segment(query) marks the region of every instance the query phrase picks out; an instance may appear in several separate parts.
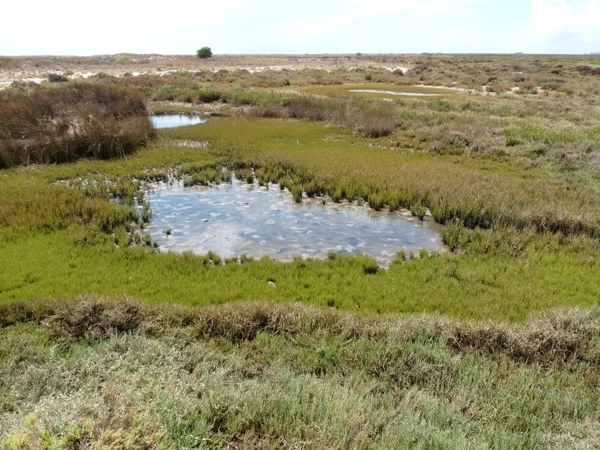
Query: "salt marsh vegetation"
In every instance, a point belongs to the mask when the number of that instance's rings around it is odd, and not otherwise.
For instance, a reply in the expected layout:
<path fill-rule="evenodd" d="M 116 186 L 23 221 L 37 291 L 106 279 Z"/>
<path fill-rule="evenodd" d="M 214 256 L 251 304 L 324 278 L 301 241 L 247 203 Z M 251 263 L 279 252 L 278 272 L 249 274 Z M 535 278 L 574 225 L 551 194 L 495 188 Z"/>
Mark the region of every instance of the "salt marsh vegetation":
<path fill-rule="evenodd" d="M 0 183 L 0 448 L 146 447 L 255 448 L 593 448 L 599 446 L 598 255 L 600 248 L 600 82 L 596 56 L 374 55 L 297 58 L 314 64 L 300 67 L 272 64 L 245 66 L 233 57 L 140 59 L 107 59 L 88 81 L 73 80 L 76 60 L 50 58 L 68 81 L 38 85 L 22 77 L 0 93 L 13 106 L 41 115 L 4 113 L 2 143 L 37 143 L 28 157 L 4 155 Z M 240 181 L 289 190 L 292 198 L 361 203 L 383 213 L 406 208 L 416 221 L 429 215 L 441 226 L 447 253 L 400 249 L 386 270 L 369 256 L 328 253 L 324 259 L 296 257 L 284 263 L 248 255 L 172 253 L 156 248 L 149 234 L 153 206 L 146 189 L 154 182 L 212 186 L 230 182 L 232 171 Z M 38 98 L 70 98 L 78 92 L 102 100 L 126 93 L 124 102 L 98 101 L 94 114 L 115 126 L 131 116 L 133 138 L 73 154 L 67 142 L 73 124 Z M 148 109 L 157 112 L 206 113 L 207 123 L 163 130 L 149 128 Z M 443 96 L 401 96 L 348 90 L 419 91 L 444 88 Z M 14 75 L 22 59 L 0 59 L 1 70 Z M 169 67 L 133 75 L 139 64 Z M 170 239 L 177 228 L 164 226 L 160 238 Z"/>

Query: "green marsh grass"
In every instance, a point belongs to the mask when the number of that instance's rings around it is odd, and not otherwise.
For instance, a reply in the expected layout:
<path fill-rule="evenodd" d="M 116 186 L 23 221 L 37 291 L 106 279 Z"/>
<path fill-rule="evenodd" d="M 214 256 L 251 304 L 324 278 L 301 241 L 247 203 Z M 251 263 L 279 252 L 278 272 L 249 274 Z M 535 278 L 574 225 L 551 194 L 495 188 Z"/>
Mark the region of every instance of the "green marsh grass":
<path fill-rule="evenodd" d="M 558 243 L 549 250 L 546 236 L 524 247 L 517 236 L 513 245 L 509 239 L 491 236 L 486 239 L 471 237 L 476 247 L 472 251 L 454 255 L 435 255 L 425 258 L 399 261 L 386 270 L 379 270 L 374 260 L 367 257 L 338 257 L 326 261 L 310 260 L 279 263 L 268 259 L 228 261 L 223 265 L 216 255 L 172 254 L 146 250 L 143 246 L 127 246 L 136 235 L 117 233 L 119 248 L 104 234 L 95 234 L 91 228 L 71 228 L 60 232 L 40 233 L 27 237 L 14 237 L 1 245 L 4 271 L 0 274 L 0 300 L 21 299 L 58 299 L 86 293 L 110 296 L 127 295 L 155 303 L 162 302 L 200 306 L 258 299 L 284 303 L 297 302 L 326 307 L 333 301 L 337 309 L 369 315 L 383 313 L 427 313 L 482 320 L 520 321 L 533 312 L 558 307 L 595 306 L 600 293 L 597 283 L 598 261 L 594 251 Z M 273 279 L 278 287 L 274 290 L 267 284 Z"/>
<path fill-rule="evenodd" d="M 184 178 L 184 186 L 191 186 L 198 185 L 207 186 L 213 184 L 227 183 L 230 182 L 231 174 L 228 170 L 223 168 L 220 163 L 186 163 L 179 168 L 178 173 Z"/>
<path fill-rule="evenodd" d="M 390 83 L 372 83 L 350 84 L 346 84 L 334 86 L 313 86 L 302 88 L 300 91 L 318 95 L 330 95 L 334 94 L 341 95 L 346 95 L 350 94 L 353 96 L 373 98 L 397 98 L 392 94 L 386 93 L 386 91 L 393 92 L 399 94 L 416 94 L 417 98 L 421 94 L 452 95 L 457 95 L 456 91 L 449 89 L 431 87 L 425 86 L 405 85 L 401 85 Z M 366 90 L 375 92 L 351 92 L 354 91 L 363 91 Z"/>
<path fill-rule="evenodd" d="M 317 191 L 330 195 L 333 199 L 364 200 L 376 209 L 402 206 L 411 209 L 418 215 L 423 215 L 426 207 L 438 222 L 442 224 L 456 220 L 470 228 L 514 227 L 523 229 L 532 226 L 543 232 L 547 231 L 567 234 L 581 234 L 596 238 L 600 236 L 600 208 L 592 189 L 583 185 L 574 186 L 539 172 L 516 167 L 509 161 L 480 160 L 471 158 L 457 159 L 450 155 L 433 158 L 426 154 L 401 152 L 389 147 L 374 148 L 367 142 L 358 140 L 347 130 L 339 128 L 327 128 L 301 121 L 286 122 L 267 120 L 220 119 L 196 128 L 166 133 L 169 137 L 176 135 L 180 138 L 210 142 L 215 153 L 219 155 L 224 164 L 234 169 L 238 165 L 253 167 L 259 181 L 264 174 L 265 181 L 280 183 L 291 189 L 295 186 L 312 183 Z M 236 129 L 235 135 L 228 132 L 232 127 Z"/>
<path fill-rule="evenodd" d="M 597 241 L 594 237 L 598 210 L 590 191 L 547 176 L 541 169 L 532 170 L 512 165 L 510 161 L 412 153 L 388 147 L 372 147 L 370 139 L 357 137 L 351 130 L 296 120 L 281 121 L 235 118 L 216 118 L 199 126 L 159 132 L 159 138 L 133 156 L 117 161 L 82 161 L 72 164 L 11 169 L 0 172 L 0 214 L 3 260 L 12 269 L 2 272 L 0 299 L 71 297 L 85 292 L 111 296 L 125 293 L 144 300 L 203 305 L 233 301 L 262 299 L 303 302 L 365 313 L 430 312 L 465 318 L 521 320 L 531 312 L 559 306 L 593 305 L 597 303 L 596 262 Z M 157 253 L 128 243 L 147 239 L 135 231 L 139 214 L 130 204 L 140 198 L 139 181 L 163 180 L 196 172 L 223 176 L 222 167 L 244 171 L 246 180 L 255 177 L 262 183 L 277 182 L 300 197 L 302 193 L 331 196 L 335 200 L 361 200 L 382 208 L 408 207 L 420 216 L 427 207 L 438 221 L 450 223 L 443 235 L 454 254 L 407 261 L 373 274 L 370 259 L 344 258 L 328 261 L 309 261 L 302 265 L 261 260 L 219 265 L 211 257 Z M 181 138 L 209 142 L 207 149 L 184 148 L 171 144 Z M 108 200 L 112 188 L 114 194 L 131 199 L 120 204 Z M 69 187 L 56 181 L 89 180 Z M 268 279 L 275 279 L 278 289 L 268 288 Z M 116 233 L 118 249 L 108 233 Z"/>
<path fill-rule="evenodd" d="M 374 138 L 386 136 L 392 133 L 396 125 L 396 120 L 393 109 L 386 103 L 358 99 L 350 97 L 338 97 L 318 98 L 313 96 L 299 95 L 289 95 L 282 101 L 282 107 L 262 106 L 249 110 L 246 114 L 252 117 L 281 118 L 288 118 L 303 119 L 318 122 L 325 122 L 331 125 L 347 127 L 363 135 Z"/>
<path fill-rule="evenodd" d="M 572 182 L 598 184 L 600 173 L 598 169 L 597 106 L 595 99 L 600 91 L 599 79 L 575 68 L 580 66 L 595 67 L 593 62 L 578 63 L 577 58 L 553 56 L 545 59 L 523 56 L 508 57 L 423 55 L 414 57 L 391 55 L 384 58 L 371 57 L 377 63 L 409 67 L 402 77 L 379 67 L 370 67 L 368 71 L 376 82 L 364 83 L 365 70 L 344 68 L 328 74 L 323 70 L 269 71 L 252 73 L 243 70 L 188 72 L 180 72 L 156 76 L 127 77 L 118 81 L 141 89 L 148 100 L 152 98 L 152 92 L 165 86 L 185 88 L 186 94 L 172 100 L 181 103 L 189 96 L 192 102 L 179 105 L 204 105 L 229 114 L 229 108 L 237 113 L 241 109 L 250 117 L 289 118 L 289 110 L 282 107 L 289 97 L 294 98 L 300 92 L 326 96 L 347 95 L 350 89 L 375 89 L 421 93 L 432 92 L 447 94 L 443 97 L 393 97 L 395 114 L 348 114 L 354 108 L 342 106 L 335 108 L 331 99 L 327 111 L 315 112 L 320 120 L 351 128 L 368 136 L 388 136 L 387 145 L 419 151 L 457 155 L 482 155 L 493 158 L 510 156 L 516 164 L 533 167 L 548 166 L 560 177 Z M 355 97 L 382 97 L 378 94 L 357 93 Z M 495 95 L 482 95 L 484 85 Z M 345 120 L 331 121 L 332 115 Z M 206 92 L 207 96 L 199 95 L 194 92 Z M 310 99 L 314 103 L 325 100 Z M 304 115 L 311 115 L 305 107 Z"/>
<path fill-rule="evenodd" d="M 57 165 L 37 164 L 0 171 L 0 448 L 111 448 L 594 448 L 600 446 L 598 400 L 598 273 L 599 225 L 598 77 L 576 66 L 594 63 L 580 58 L 419 55 L 405 59 L 390 56 L 390 64 L 406 63 L 412 68 L 402 76 L 375 68 L 367 70 L 376 83 L 451 85 L 479 90 L 485 84 L 498 95 L 458 94 L 442 98 L 400 98 L 385 103 L 376 98 L 302 97 L 275 89 L 318 85 L 322 96 L 364 80 L 366 71 L 218 72 L 99 79 L 97 83 L 134 85 L 145 97 L 185 103 L 187 108 L 230 107 L 231 117 L 212 118 L 204 125 L 158 132 L 156 140 L 116 161 L 86 160 Z M 300 201 L 303 195 L 368 203 L 374 208 L 395 210 L 404 207 L 420 218 L 430 213 L 441 224 L 447 251 L 436 253 L 399 251 L 390 269 L 379 268 L 372 257 L 329 254 L 327 261 L 297 258 L 285 263 L 245 255 L 225 260 L 213 252 L 205 255 L 162 253 L 142 229 L 152 210 L 145 194 L 146 183 L 181 178 L 210 184 L 229 180 L 228 169 L 247 182 L 276 183 Z M 358 128 L 367 115 L 382 115 L 394 125 L 384 135 L 371 134 Z M 177 146 L 181 140 L 204 143 L 196 149 Z M 518 93 L 504 92 L 518 84 Z"/>
<path fill-rule="evenodd" d="M 218 118 L 199 126 L 159 132 L 160 138 L 133 156 L 117 161 L 82 161 L 72 164 L 11 169 L 0 172 L 0 215 L 3 262 L 10 270 L 1 271 L 0 299 L 38 298 L 55 299 L 90 293 L 112 296 L 125 293 L 144 300 L 199 305 L 244 300 L 268 299 L 280 302 L 303 302 L 369 314 L 399 312 L 428 312 L 476 319 L 521 320 L 532 312 L 560 306 L 585 306 L 597 304 L 597 240 L 594 236 L 598 211 L 590 192 L 538 172 L 513 166 L 509 161 L 471 158 L 405 152 L 389 148 L 374 148 L 348 130 L 300 121 L 247 120 L 240 118 Z M 438 220 L 447 222 L 443 238 L 454 253 L 400 262 L 387 270 L 373 272 L 373 260 L 349 257 L 332 260 L 283 263 L 264 260 L 217 264 L 214 257 L 166 254 L 128 245 L 132 242 L 147 243 L 142 231 L 136 231 L 140 213 L 130 205 L 146 202 L 138 183 L 209 171 L 220 178 L 224 166 L 264 182 L 278 182 L 299 197 L 303 194 L 330 195 L 334 200 L 359 199 L 383 208 L 407 206 L 420 216 L 427 207 Z M 172 146 L 173 138 L 209 141 L 208 150 Z M 562 220 L 578 218 L 581 228 L 551 223 L 557 217 Z M 109 201 L 110 192 L 125 199 L 121 204 Z M 89 180 L 69 187 L 56 181 Z M 272 290 L 266 282 L 272 278 L 278 287 Z"/>

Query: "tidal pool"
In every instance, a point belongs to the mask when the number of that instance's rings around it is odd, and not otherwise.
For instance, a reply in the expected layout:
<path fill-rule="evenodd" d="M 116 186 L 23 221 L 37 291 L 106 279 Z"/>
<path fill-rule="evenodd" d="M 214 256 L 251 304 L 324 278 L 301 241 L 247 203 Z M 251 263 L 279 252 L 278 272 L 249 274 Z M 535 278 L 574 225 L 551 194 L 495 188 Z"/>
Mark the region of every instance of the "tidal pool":
<path fill-rule="evenodd" d="M 275 260 L 287 261 L 299 256 L 306 258 L 327 258 L 329 250 L 341 254 L 367 254 L 374 257 L 381 266 L 388 266 L 401 249 L 417 252 L 421 249 L 436 251 L 443 248 L 438 226 L 429 217 L 422 221 L 411 216 L 410 212 L 377 212 L 355 203 L 338 204 L 320 199 L 303 199 L 302 203 L 295 203 L 289 191 L 281 191 L 277 185 L 266 187 L 246 184 L 232 177 L 232 182 L 214 187 L 185 187 L 180 183 L 155 185 L 147 195 L 153 214 L 147 230 L 161 250 L 180 252 L 189 251 L 202 255 L 212 250 L 224 258 L 238 257 L 243 254 L 257 258 L 267 255 Z"/>
<path fill-rule="evenodd" d="M 193 125 L 206 122 L 206 119 L 201 117 L 197 115 L 177 114 L 165 114 L 161 115 L 151 115 L 150 119 L 155 129 L 171 128 L 188 125 Z"/>
<path fill-rule="evenodd" d="M 400 96 L 417 96 L 434 97 L 443 96 L 449 94 L 435 93 L 414 92 L 392 91 L 388 90 L 366 89 L 351 89 L 347 92 L 358 93 L 367 93 L 382 94 Z"/>

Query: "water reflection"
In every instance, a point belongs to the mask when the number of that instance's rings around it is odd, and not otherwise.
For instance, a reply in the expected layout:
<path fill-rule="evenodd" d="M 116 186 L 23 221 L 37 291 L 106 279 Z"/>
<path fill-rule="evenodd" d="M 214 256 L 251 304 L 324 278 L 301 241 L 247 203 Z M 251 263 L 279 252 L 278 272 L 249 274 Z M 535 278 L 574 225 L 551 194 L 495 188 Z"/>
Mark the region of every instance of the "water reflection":
<path fill-rule="evenodd" d="M 206 122 L 206 119 L 201 117 L 197 115 L 177 114 L 166 114 L 162 115 L 153 115 L 149 117 L 155 129 L 171 128 L 188 125 L 193 125 Z"/>
<path fill-rule="evenodd" d="M 148 196 L 154 214 L 147 229 L 162 250 L 180 252 L 189 250 L 202 255 L 212 250 L 226 259 L 244 254 L 258 258 L 266 255 L 278 260 L 291 260 L 294 256 L 326 258 L 329 251 L 345 254 L 365 253 L 375 257 L 381 266 L 388 266 L 400 249 L 417 252 L 424 248 L 434 252 L 442 247 L 441 239 L 436 226 L 431 220 L 420 221 L 406 212 L 375 212 L 367 207 L 354 204 L 337 204 L 316 199 L 304 199 L 302 204 L 293 203 L 291 194 L 274 185 L 269 188 L 246 184 L 234 179 L 231 183 L 212 188 L 200 187 L 184 188 L 181 183 L 156 185 Z"/>

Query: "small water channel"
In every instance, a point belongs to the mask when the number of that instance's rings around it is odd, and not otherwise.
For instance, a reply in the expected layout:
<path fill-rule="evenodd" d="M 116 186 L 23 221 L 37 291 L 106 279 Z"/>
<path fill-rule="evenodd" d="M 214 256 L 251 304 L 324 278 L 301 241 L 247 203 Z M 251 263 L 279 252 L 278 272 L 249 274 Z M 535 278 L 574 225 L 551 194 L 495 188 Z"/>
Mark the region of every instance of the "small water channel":
<path fill-rule="evenodd" d="M 388 266 L 401 249 L 417 252 L 421 249 L 436 251 L 443 248 L 438 226 L 429 217 L 422 221 L 411 216 L 409 212 L 377 212 L 354 203 L 338 204 L 320 199 L 303 199 L 301 204 L 295 203 L 289 191 L 281 191 L 277 185 L 267 187 L 243 183 L 232 176 L 232 183 L 213 187 L 184 188 L 181 183 L 154 185 L 147 197 L 154 213 L 146 230 L 162 250 L 179 252 L 190 251 L 201 255 L 212 250 L 226 259 L 244 254 L 257 258 L 267 255 L 275 260 L 288 261 L 296 256 L 325 259 L 331 250 L 340 254 L 364 253 L 373 256 L 381 266 Z"/>
<path fill-rule="evenodd" d="M 180 114 L 164 114 L 160 115 L 151 115 L 150 119 L 155 129 L 171 128 L 189 125 L 194 125 L 206 122 L 206 119 L 198 115 Z"/>

